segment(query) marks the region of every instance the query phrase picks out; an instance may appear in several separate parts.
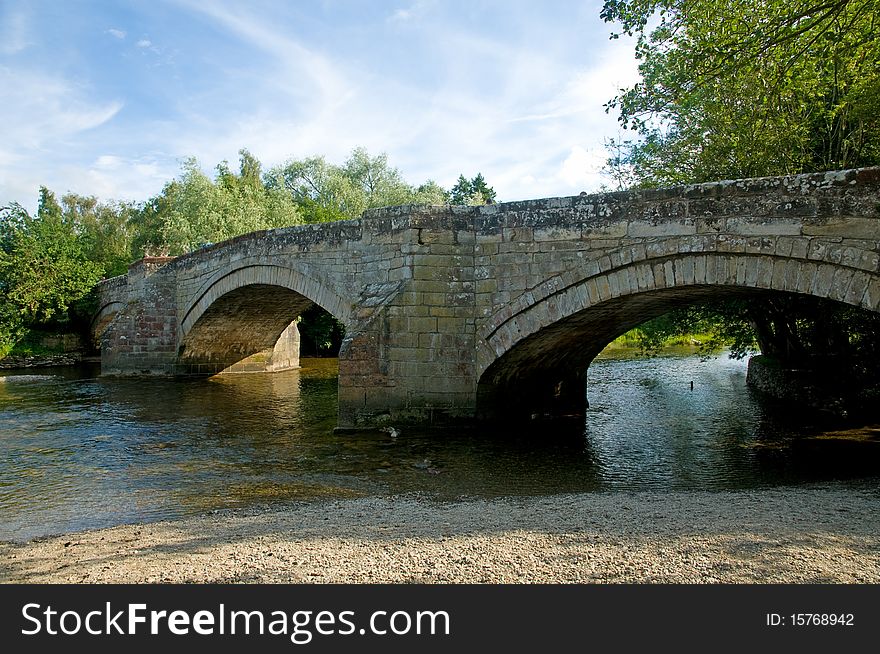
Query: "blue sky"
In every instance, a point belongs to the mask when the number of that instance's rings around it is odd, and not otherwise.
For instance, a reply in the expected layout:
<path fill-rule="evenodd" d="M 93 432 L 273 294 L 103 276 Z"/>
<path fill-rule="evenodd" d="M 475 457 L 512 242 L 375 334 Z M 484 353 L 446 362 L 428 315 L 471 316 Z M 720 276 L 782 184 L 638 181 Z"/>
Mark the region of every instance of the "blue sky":
<path fill-rule="evenodd" d="M 604 140 L 619 135 L 614 114 L 607 116 L 602 105 L 637 76 L 631 41 L 609 39 L 610 27 L 599 19 L 600 2 L 440 0 L 365 1 L 341 0 L 269 2 L 212 0 L 131 0 L 124 2 L 76 0 L 0 0 L 0 205 L 15 200 L 33 209 L 39 185 L 109 199 L 142 201 L 159 192 L 163 184 L 178 174 L 182 159 L 194 155 L 208 173 L 220 160 L 237 161 L 240 148 L 248 148 L 267 167 L 318 153 L 338 164 L 358 145 L 375 154 L 383 151 L 411 184 L 433 179 L 448 189 L 461 172 L 469 177 L 481 171 L 503 200 L 569 195 L 598 188 L 605 180 L 598 172 L 605 158 Z"/>

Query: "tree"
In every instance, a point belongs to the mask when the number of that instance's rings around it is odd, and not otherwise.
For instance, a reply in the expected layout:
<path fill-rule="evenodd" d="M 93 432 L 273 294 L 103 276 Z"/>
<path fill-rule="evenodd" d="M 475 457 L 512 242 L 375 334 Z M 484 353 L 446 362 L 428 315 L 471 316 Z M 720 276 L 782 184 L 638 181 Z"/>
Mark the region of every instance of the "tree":
<path fill-rule="evenodd" d="M 302 355 L 325 356 L 331 353 L 334 357 L 338 351 L 345 333 L 344 325 L 337 319 L 318 305 L 311 305 L 300 317 L 298 327 L 301 337 Z"/>
<path fill-rule="evenodd" d="M 607 107 L 618 109 L 621 124 L 637 132 L 639 140 L 630 144 L 630 154 L 614 163 L 631 166 L 640 186 L 666 185 L 715 179 L 816 171 L 870 165 L 880 161 L 880 26 L 877 0 L 741 0 L 606 0 L 600 16 L 619 24 L 623 33 L 637 36 L 636 50 L 642 80 L 613 99 Z"/>
<path fill-rule="evenodd" d="M 68 306 L 87 295 L 100 278 L 101 268 L 86 257 L 83 239 L 76 231 L 74 223 L 64 214 L 53 193 L 41 186 L 37 215 L 33 217 L 17 204 L 6 207 L 0 213 L 0 227 L 2 231 L 0 257 L 0 288 L 3 294 L 3 320 L 27 326 L 34 326 L 67 322 Z"/>
<path fill-rule="evenodd" d="M 335 220 L 357 218 L 367 209 L 408 204 L 445 204 L 447 200 L 446 192 L 434 182 L 430 180 L 416 188 L 404 181 L 399 169 L 389 166 L 386 153 L 373 157 L 363 148 L 356 148 L 341 166 L 330 164 L 322 157 L 312 157 L 301 160 L 293 160 L 273 169 L 266 175 L 265 182 L 268 188 L 285 190 L 300 209 L 305 221 L 311 223 Z"/>
<path fill-rule="evenodd" d="M 416 188 L 414 197 L 412 199 L 414 204 L 433 205 L 444 205 L 450 203 L 450 194 L 433 180 L 429 180 Z"/>
<path fill-rule="evenodd" d="M 240 174 L 232 173 L 226 161 L 218 165 L 216 182 L 209 179 L 200 169 L 195 158 L 185 161 L 179 178 L 166 184 L 160 196 L 146 203 L 143 209 L 142 224 L 149 233 L 142 241 L 144 245 L 159 246 L 169 254 L 179 254 L 248 232 L 302 223 L 298 209 L 288 194 L 279 189 L 264 185 L 261 178 L 259 162 L 246 150 L 241 150 Z"/>
<path fill-rule="evenodd" d="M 103 277 L 110 277 L 126 273 L 129 264 L 140 256 L 140 252 L 134 247 L 138 232 L 139 209 L 135 204 L 115 202 L 101 203 L 93 196 L 81 196 L 74 193 L 68 193 L 62 197 L 61 203 L 63 216 L 82 238 L 84 252 L 87 258 L 98 265 Z"/>
<path fill-rule="evenodd" d="M 492 187 L 488 186 L 482 174 L 478 173 L 473 179 L 469 180 L 464 177 L 464 175 L 460 175 L 455 186 L 450 190 L 450 203 L 456 205 L 465 205 L 476 206 L 480 205 L 491 204 L 495 202 L 496 193 Z"/>

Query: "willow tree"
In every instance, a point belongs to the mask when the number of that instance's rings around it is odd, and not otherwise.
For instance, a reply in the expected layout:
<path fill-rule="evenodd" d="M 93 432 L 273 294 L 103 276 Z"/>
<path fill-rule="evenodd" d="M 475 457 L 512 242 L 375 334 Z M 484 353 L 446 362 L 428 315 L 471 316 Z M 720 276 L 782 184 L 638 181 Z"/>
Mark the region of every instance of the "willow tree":
<path fill-rule="evenodd" d="M 161 249 L 175 255 L 249 232 L 297 224 L 302 222 L 299 210 L 288 194 L 263 184 L 260 164 L 247 150 L 241 150 L 239 173 L 233 172 L 226 161 L 216 166 L 217 174 L 213 180 L 203 173 L 197 161 L 191 158 L 184 162 L 181 174 L 174 180 L 166 184 L 161 194 L 145 203 L 141 211 L 140 228 L 144 234 L 141 240 L 143 246 Z"/>
<path fill-rule="evenodd" d="M 431 179 L 416 187 L 405 181 L 397 168 L 390 165 L 386 154 L 372 155 L 364 148 L 355 148 L 342 165 L 328 163 L 322 155 L 290 161 L 269 171 L 264 178 L 268 188 L 285 190 L 298 207 L 306 222 L 325 222 L 359 217 L 365 209 L 408 204 L 444 204 L 448 199 L 446 192 Z"/>

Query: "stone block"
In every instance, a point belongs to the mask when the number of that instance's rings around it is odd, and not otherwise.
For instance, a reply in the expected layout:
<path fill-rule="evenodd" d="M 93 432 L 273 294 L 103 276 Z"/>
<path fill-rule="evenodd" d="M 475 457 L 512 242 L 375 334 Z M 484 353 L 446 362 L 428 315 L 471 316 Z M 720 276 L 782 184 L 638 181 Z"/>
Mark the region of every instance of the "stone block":
<path fill-rule="evenodd" d="M 820 297 L 828 297 L 831 289 L 837 267 L 829 264 L 819 264 L 814 284 L 811 290 L 811 294 Z"/>
<path fill-rule="evenodd" d="M 633 221 L 629 223 L 626 236 L 630 238 L 644 238 L 693 235 L 697 232 L 696 225 L 692 222 L 662 222 L 658 223 Z"/>
<path fill-rule="evenodd" d="M 880 217 L 876 218 L 849 216 L 841 216 L 807 221 L 803 222 L 802 233 L 808 236 L 833 236 L 849 238 L 876 239 L 880 229 Z"/>
<path fill-rule="evenodd" d="M 868 273 L 861 271 L 855 271 L 852 275 L 852 279 L 844 297 L 843 301 L 851 305 L 860 305 L 868 287 L 871 277 Z"/>
<path fill-rule="evenodd" d="M 828 294 L 829 299 L 840 301 L 845 301 L 848 290 L 853 277 L 854 271 L 841 268 L 837 268 L 833 277 L 831 287 Z"/>
<path fill-rule="evenodd" d="M 806 294 L 809 293 L 815 282 L 815 278 L 818 271 L 818 264 L 810 262 L 808 263 L 801 263 L 798 268 L 795 292 Z"/>
<path fill-rule="evenodd" d="M 860 303 L 863 308 L 873 311 L 880 311 L 880 278 L 875 275 L 871 275 L 866 287 L 866 291 Z"/>

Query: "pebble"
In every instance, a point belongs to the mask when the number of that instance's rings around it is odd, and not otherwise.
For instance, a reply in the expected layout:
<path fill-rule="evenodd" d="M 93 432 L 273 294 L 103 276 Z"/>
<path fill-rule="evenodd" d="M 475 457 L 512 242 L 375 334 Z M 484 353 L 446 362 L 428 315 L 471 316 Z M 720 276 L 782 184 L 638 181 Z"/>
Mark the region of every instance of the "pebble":
<path fill-rule="evenodd" d="M 307 503 L 275 509 L 225 511 L 149 525 L 129 525 L 20 543 L 0 543 L 0 582 L 54 583 L 72 581 L 95 583 L 304 583 L 867 583 L 880 584 L 880 493 L 871 488 L 832 485 L 731 492 L 603 493 L 438 502 L 419 496 L 374 497 Z"/>

